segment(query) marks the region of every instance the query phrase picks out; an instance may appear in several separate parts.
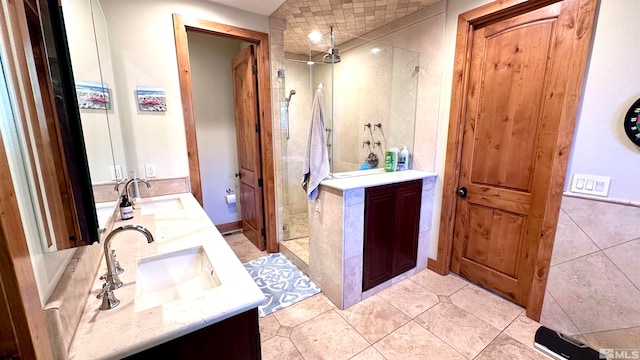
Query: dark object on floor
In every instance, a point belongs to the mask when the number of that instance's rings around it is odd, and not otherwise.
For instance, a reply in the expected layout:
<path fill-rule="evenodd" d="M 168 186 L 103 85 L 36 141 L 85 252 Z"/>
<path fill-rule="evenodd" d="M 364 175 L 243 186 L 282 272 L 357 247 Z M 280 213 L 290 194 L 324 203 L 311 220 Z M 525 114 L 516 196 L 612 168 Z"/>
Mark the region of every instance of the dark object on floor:
<path fill-rule="evenodd" d="M 535 338 L 534 347 L 540 351 L 556 359 L 562 360 L 566 359 L 583 360 L 593 360 L 604 359 L 605 357 L 600 357 L 600 353 L 575 339 L 543 326 L 542 326 L 536 331 Z"/>

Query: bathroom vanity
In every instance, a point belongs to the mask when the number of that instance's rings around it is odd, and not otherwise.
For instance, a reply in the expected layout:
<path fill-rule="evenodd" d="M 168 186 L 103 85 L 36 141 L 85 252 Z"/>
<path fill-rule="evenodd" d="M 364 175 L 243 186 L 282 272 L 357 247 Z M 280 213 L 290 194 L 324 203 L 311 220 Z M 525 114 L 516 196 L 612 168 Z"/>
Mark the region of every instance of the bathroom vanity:
<path fill-rule="evenodd" d="M 364 239 L 363 260 L 363 291 L 368 290 L 415 267 L 417 260 L 419 229 L 419 220 L 423 180 L 414 180 L 384 185 L 372 186 L 365 189 Z"/>
<path fill-rule="evenodd" d="M 357 176 L 357 172 L 321 182 L 318 200 L 309 202 L 309 276 L 332 302 L 343 310 L 425 268 L 427 264 L 436 173 L 409 170 L 400 172 L 376 173 L 364 176 Z"/>
<path fill-rule="evenodd" d="M 112 245 L 120 265 L 126 271 L 118 276 L 125 285 L 113 291 L 120 303 L 116 308 L 99 311 L 101 300 L 96 298 L 104 281 L 98 278 L 106 269 L 103 255 L 96 275 L 91 275 L 93 284 L 90 289 L 80 289 L 68 280 L 60 280 L 65 294 L 74 292 L 86 302 L 75 300 L 83 309 L 75 329 L 65 307 L 74 300 L 52 301 L 45 306 L 50 329 L 60 337 L 67 333 L 68 339 L 54 339 L 55 346 L 68 346 L 59 342 L 70 342 L 67 358 L 74 359 L 163 358 L 189 358 L 189 354 L 214 358 L 260 359 L 260 341 L 257 309 L 265 297 L 191 193 L 145 198 L 135 204 L 134 218 L 126 221 L 116 220 L 113 227 L 131 224 L 144 226 L 153 234 L 154 240 L 151 244 L 139 232 L 123 232 L 113 238 Z"/>

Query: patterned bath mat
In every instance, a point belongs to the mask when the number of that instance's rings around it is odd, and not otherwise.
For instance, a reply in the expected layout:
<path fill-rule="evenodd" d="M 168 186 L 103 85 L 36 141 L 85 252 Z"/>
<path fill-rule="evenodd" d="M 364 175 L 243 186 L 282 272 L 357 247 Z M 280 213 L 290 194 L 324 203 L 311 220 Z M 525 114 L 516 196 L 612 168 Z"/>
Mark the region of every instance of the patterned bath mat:
<path fill-rule="evenodd" d="M 291 305 L 316 294 L 321 290 L 305 275 L 287 259 L 279 253 L 274 253 L 252 261 L 243 264 L 258 286 L 264 294 L 266 298 L 263 304 L 258 308 L 260 316 L 264 317 L 273 312 Z"/>

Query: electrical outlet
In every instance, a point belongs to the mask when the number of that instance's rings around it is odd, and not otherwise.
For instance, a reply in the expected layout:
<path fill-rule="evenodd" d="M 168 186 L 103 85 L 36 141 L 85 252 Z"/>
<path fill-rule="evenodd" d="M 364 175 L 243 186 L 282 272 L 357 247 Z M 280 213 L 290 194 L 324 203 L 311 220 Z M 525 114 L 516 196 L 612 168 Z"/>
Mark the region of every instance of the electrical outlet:
<path fill-rule="evenodd" d="M 146 177 L 149 178 L 154 178 L 157 176 L 156 173 L 156 169 L 155 164 L 145 164 L 145 169 Z"/>
<path fill-rule="evenodd" d="M 119 165 L 115 166 L 112 166 L 110 167 L 111 179 L 115 181 L 123 179 L 122 167 Z"/>
<path fill-rule="evenodd" d="M 580 174 L 573 174 L 573 176 L 570 191 L 576 193 L 581 193 L 591 195 L 595 195 L 600 196 L 607 197 L 611 179 L 610 177 L 590 175 Z"/>

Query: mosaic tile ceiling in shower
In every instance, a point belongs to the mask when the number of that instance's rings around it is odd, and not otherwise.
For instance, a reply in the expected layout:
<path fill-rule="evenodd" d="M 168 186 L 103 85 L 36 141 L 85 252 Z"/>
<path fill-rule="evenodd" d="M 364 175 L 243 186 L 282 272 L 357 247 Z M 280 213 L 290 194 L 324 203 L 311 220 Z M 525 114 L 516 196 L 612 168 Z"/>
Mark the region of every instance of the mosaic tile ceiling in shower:
<path fill-rule="evenodd" d="M 304 0 L 287 0 L 272 16 L 286 20 L 287 27 L 284 33 L 285 52 L 302 55 L 308 55 L 311 49 L 313 54 L 326 51 L 329 47 L 328 36 L 330 26 L 334 27 L 336 46 L 367 33 L 373 30 L 439 1 L 438 0 Z M 317 46 L 310 43 L 307 35 L 315 30 L 325 35 L 322 42 Z"/>

